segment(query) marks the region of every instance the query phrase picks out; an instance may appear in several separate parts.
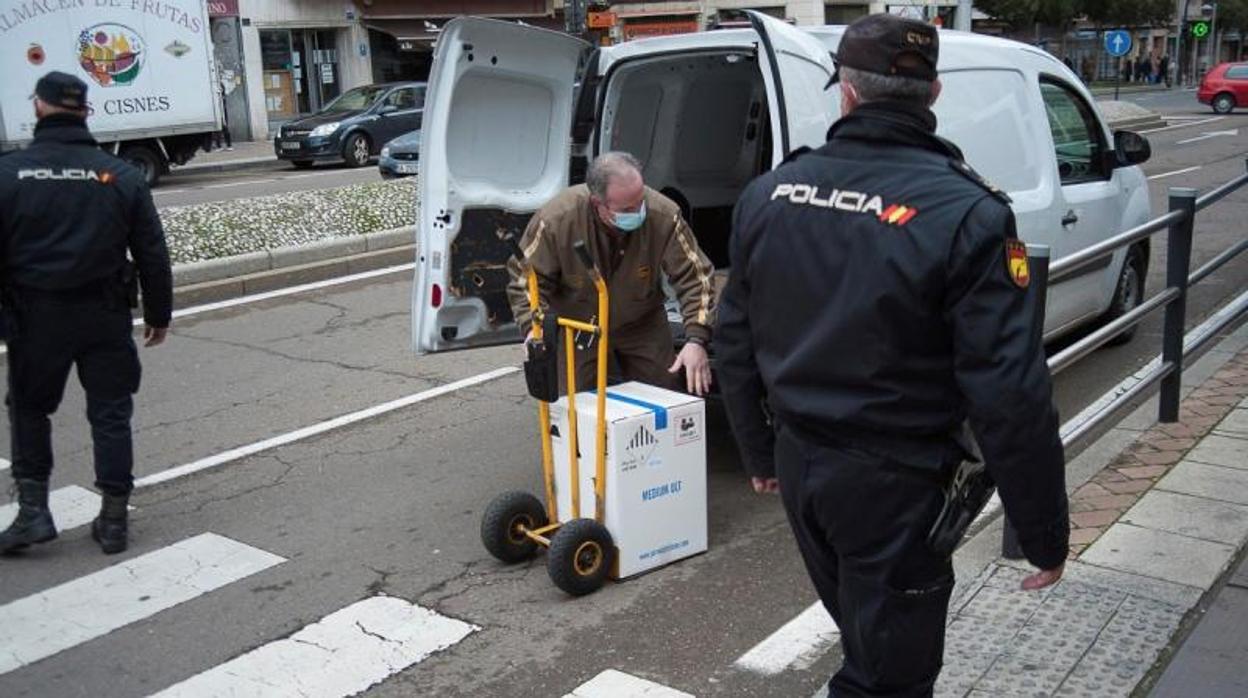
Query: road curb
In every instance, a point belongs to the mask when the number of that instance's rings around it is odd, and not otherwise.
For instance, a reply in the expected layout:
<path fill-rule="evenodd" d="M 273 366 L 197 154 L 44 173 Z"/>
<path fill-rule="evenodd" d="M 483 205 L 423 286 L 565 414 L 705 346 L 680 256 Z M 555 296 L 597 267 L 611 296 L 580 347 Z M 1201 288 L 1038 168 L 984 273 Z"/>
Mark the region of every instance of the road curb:
<path fill-rule="evenodd" d="M 179 307 L 222 300 L 414 261 L 415 226 L 406 226 L 399 228 L 367 234 L 328 239 L 309 244 L 285 247 L 215 259 L 177 265 L 173 269 L 175 292 L 175 305 Z"/>
<path fill-rule="evenodd" d="M 210 173 L 262 168 L 281 162 L 274 156 L 267 156 L 208 163 L 194 163 L 181 166 L 171 167 L 169 174 L 173 175 L 185 173 Z"/>

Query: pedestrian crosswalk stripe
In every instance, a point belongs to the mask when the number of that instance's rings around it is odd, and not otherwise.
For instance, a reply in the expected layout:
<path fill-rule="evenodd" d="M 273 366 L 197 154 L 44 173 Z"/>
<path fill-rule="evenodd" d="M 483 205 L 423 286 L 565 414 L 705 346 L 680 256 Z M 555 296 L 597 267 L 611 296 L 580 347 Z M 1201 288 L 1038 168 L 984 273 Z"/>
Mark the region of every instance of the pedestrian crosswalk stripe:
<path fill-rule="evenodd" d="M 152 698 L 210 698 L 216 696 L 315 696 L 327 698 L 355 695 L 438 652 L 453 646 L 480 628 L 394 597 L 375 596 L 345 607 L 300 630 L 290 637 L 267 644 L 155 694 Z"/>
<path fill-rule="evenodd" d="M 687 693 L 616 670 L 606 670 L 577 688 L 563 698 L 695 698 L 692 694 Z"/>
<path fill-rule="evenodd" d="M 205 533 L 112 566 L 0 607 L 0 675 L 12 671 L 106 634 L 281 563 L 284 558 L 212 533 Z"/>
<path fill-rule="evenodd" d="M 90 523 L 98 514 L 100 506 L 100 495 L 77 485 L 56 489 L 49 493 L 49 507 L 58 531 L 65 531 Z M 0 526 L 6 526 L 16 516 L 19 506 L 16 502 L 0 506 Z"/>
<path fill-rule="evenodd" d="M 8 469 L 11 465 L 10 461 L 6 459 L 0 458 L 0 471 L 4 471 Z"/>
<path fill-rule="evenodd" d="M 816 602 L 735 661 L 734 665 L 742 669 L 766 675 L 774 675 L 790 669 L 805 669 L 812 665 L 839 637 L 839 629 L 821 602 Z"/>

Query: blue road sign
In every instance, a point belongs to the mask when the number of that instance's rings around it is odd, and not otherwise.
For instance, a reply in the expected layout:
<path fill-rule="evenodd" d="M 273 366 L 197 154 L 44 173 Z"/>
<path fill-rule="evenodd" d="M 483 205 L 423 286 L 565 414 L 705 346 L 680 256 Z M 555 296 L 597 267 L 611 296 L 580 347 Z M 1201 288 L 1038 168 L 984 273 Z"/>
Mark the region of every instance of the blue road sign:
<path fill-rule="evenodd" d="M 1130 33 L 1124 30 L 1113 30 L 1105 32 L 1104 38 L 1104 45 L 1106 50 L 1111 56 L 1118 57 L 1124 56 L 1130 51 L 1132 44 L 1132 39 Z"/>

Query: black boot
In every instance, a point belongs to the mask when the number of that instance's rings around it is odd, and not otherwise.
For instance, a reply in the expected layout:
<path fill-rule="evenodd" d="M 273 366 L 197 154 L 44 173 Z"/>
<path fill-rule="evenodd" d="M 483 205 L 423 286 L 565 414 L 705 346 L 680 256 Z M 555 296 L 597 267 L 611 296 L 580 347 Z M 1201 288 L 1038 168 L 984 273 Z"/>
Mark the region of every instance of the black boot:
<path fill-rule="evenodd" d="M 99 543 L 104 553 L 109 554 L 117 554 L 127 549 L 127 520 L 129 495 L 115 495 L 103 494 L 100 515 L 93 521 L 92 530 L 92 538 Z"/>
<path fill-rule="evenodd" d="M 0 533 L 0 554 L 22 549 L 30 545 L 51 541 L 58 536 L 48 505 L 48 483 L 25 479 L 17 479 L 16 484 L 18 492 L 19 509 L 16 518 L 7 529 Z"/>

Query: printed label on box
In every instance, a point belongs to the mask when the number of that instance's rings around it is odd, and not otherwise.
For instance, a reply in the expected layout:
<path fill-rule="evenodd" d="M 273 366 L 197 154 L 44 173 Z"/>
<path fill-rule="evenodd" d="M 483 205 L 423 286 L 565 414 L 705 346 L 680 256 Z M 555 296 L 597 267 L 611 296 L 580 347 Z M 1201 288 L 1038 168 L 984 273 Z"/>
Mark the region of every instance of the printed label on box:
<path fill-rule="evenodd" d="M 675 430 L 675 445 L 678 446 L 696 442 L 701 440 L 703 431 L 701 414 L 694 412 L 683 415 L 674 416 Z"/>

